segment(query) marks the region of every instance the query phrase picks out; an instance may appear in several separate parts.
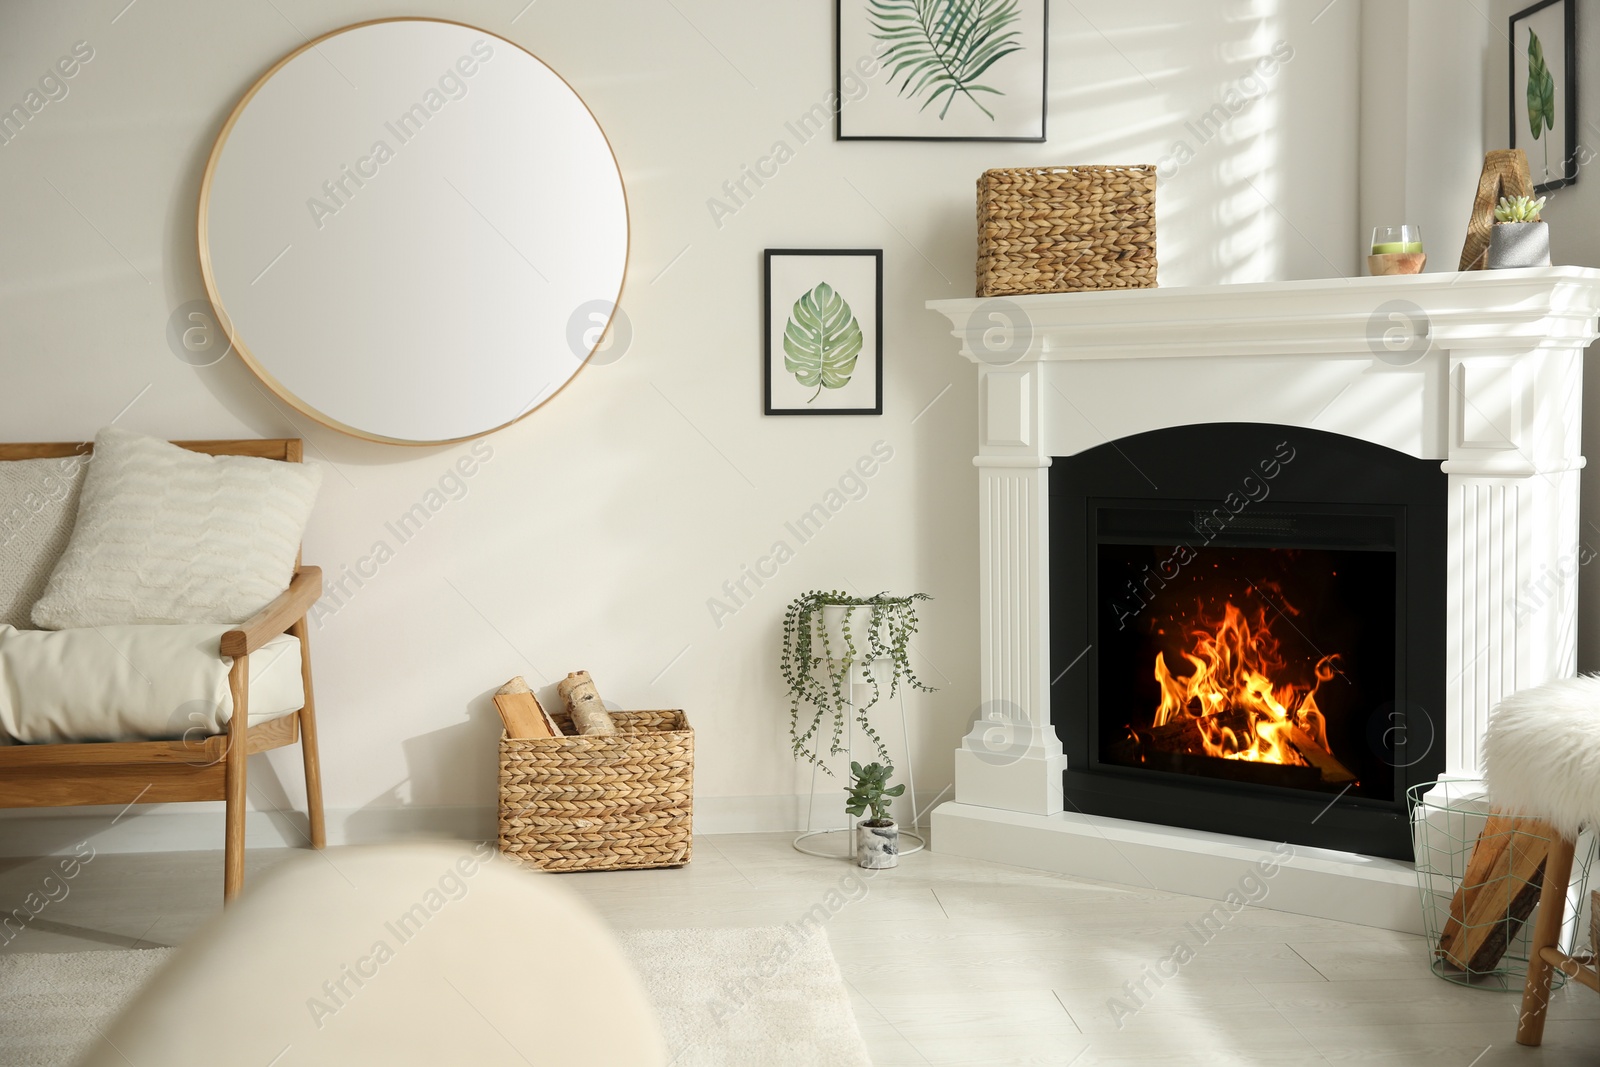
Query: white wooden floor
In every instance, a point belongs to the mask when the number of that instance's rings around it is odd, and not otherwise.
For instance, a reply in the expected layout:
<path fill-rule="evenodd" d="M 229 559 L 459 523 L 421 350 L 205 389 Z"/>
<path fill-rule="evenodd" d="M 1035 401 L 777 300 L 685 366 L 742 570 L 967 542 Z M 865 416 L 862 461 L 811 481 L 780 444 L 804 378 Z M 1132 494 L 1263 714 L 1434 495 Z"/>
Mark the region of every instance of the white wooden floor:
<path fill-rule="evenodd" d="M 1488 1067 L 1506 1064 L 1600 1064 L 1600 996 L 1575 985 L 1557 994 L 1543 1049 L 1522 1049 L 1511 1040 L 1519 997 L 1453 987 L 1428 973 L 1424 942 L 1410 936 L 1258 909 L 1243 911 L 1159 988 L 1150 981 L 1143 1008 L 1119 1027 L 1107 1003 L 1173 953 L 1174 945 L 1212 906 L 1197 898 L 1117 887 L 927 853 L 905 858 L 899 868 L 866 878 L 849 863 L 809 858 L 791 850 L 788 835 L 728 835 L 697 838 L 694 861 L 683 870 L 581 874 L 562 877 L 620 928 L 777 925 L 799 921 L 818 905 L 878 1067 L 932 1064 L 1358 1064 L 1403 1067 Z M 70 892 L 0 951 L 64 951 L 176 945 L 220 905 L 220 853 L 98 855 L 71 884 Z M 0 860 L 0 905 L 35 889 L 45 869 L 39 861 Z M 295 854 L 286 849 L 250 853 L 251 874 Z"/>

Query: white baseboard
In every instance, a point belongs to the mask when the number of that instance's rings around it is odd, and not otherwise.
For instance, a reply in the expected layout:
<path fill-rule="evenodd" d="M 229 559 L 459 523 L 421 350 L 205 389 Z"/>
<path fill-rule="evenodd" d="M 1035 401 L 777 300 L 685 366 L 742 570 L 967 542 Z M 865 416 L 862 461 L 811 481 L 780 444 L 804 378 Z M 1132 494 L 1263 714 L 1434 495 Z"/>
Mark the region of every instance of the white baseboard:
<path fill-rule="evenodd" d="M 224 847 L 224 817 L 221 803 L 137 806 L 121 814 L 115 806 L 0 811 L 0 856 L 15 857 L 51 855 L 70 851 L 79 842 L 88 840 L 99 853 L 117 853 L 218 850 Z M 425 837 L 483 840 L 494 837 L 494 810 L 474 807 L 409 807 L 369 809 L 327 809 L 327 842 L 332 845 L 369 844 Z M 246 843 L 249 848 L 304 847 L 308 842 L 305 813 L 251 810 L 246 817 Z"/>
<path fill-rule="evenodd" d="M 125 810 L 114 807 L 0 810 L 0 857 L 32 857 L 70 852 L 78 842 L 89 840 L 98 852 L 109 853 L 220 850 L 224 844 L 223 808 L 220 803 L 143 805 Z M 485 840 L 495 837 L 496 810 L 484 807 L 402 807 L 384 808 L 327 809 L 327 840 L 330 845 L 372 844 L 427 837 Z M 800 831 L 806 823 L 808 797 L 801 795 L 695 798 L 695 833 L 712 834 Z M 246 847 L 302 847 L 308 842 L 305 813 L 251 810 L 246 819 Z M 843 788 L 815 796 L 813 830 L 846 825 Z M 927 795 L 924 805 L 936 799 Z"/>

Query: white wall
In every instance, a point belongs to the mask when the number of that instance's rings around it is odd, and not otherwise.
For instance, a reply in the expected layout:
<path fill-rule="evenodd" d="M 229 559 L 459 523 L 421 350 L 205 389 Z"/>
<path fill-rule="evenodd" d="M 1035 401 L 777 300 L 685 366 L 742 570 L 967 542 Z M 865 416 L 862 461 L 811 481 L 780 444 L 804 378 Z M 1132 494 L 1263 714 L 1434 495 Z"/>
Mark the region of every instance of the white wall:
<path fill-rule="evenodd" d="M 1452 271 L 1457 269 L 1484 154 L 1488 146 L 1480 132 L 1486 96 L 1493 81 L 1487 68 L 1491 39 L 1504 45 L 1478 7 L 1455 0 L 1361 0 L 1360 238 L 1364 240 L 1376 225 L 1420 224 L 1429 256 L 1428 271 Z"/>
<path fill-rule="evenodd" d="M 233 360 L 197 369 L 173 357 L 165 333 L 172 309 L 202 295 L 194 247 L 198 177 L 219 124 L 252 79 L 306 36 L 397 10 L 376 2 L 144 0 L 65 5 L 36 0 L 0 8 L 0 102 L 16 102 L 57 57 L 87 39 L 95 57 L 0 156 L 8 234 L 0 252 L 0 438 L 15 440 L 85 439 L 126 407 L 120 425 L 170 437 L 302 435 L 329 472 L 304 553 L 335 577 L 386 539 L 396 555 L 313 634 L 328 802 L 336 839 L 384 836 L 422 825 L 488 832 L 495 795 L 493 687 L 518 672 L 540 685 L 587 667 L 608 699 L 625 707 L 684 707 L 697 728 L 700 829 L 791 826 L 807 777 L 789 758 L 776 660 L 783 605 L 809 587 L 930 592 L 914 664 L 940 691 L 911 701 L 918 789 L 930 798 L 950 781 L 952 752 L 977 706 L 975 376 L 922 301 L 972 292 L 974 179 L 988 166 L 1165 161 L 1158 200 L 1163 285 L 1327 276 L 1355 271 L 1358 7 L 1269 0 L 1052 4 L 1049 144 L 794 143 L 783 124 L 826 96 L 832 84 L 832 3 L 754 4 L 720 0 L 558 0 L 407 6 L 404 13 L 451 16 L 509 37 L 542 57 L 579 89 L 605 127 L 625 171 L 634 228 L 625 303 L 634 343 L 620 362 L 591 368 L 534 417 L 489 439 L 494 455 L 412 541 L 400 545 L 384 527 L 434 488 L 464 449 L 398 449 L 351 441 L 293 416 Z M 883 247 L 886 265 L 886 414 L 879 418 L 762 418 L 759 405 L 760 252 L 765 246 Z M 719 629 L 706 606 L 880 439 L 895 450 L 862 499 L 851 503 Z M 778 139 L 790 139 L 796 157 L 737 214 L 716 226 L 705 202 Z M 263 807 L 300 802 L 293 750 L 254 762 L 252 801 Z M 145 844 L 214 844 L 216 821 L 175 820 L 164 837 L 147 818 Z M 1260 82 L 1240 81 L 1282 41 L 1293 56 Z M 1221 105 L 1228 121 L 1204 140 L 1186 125 Z"/>

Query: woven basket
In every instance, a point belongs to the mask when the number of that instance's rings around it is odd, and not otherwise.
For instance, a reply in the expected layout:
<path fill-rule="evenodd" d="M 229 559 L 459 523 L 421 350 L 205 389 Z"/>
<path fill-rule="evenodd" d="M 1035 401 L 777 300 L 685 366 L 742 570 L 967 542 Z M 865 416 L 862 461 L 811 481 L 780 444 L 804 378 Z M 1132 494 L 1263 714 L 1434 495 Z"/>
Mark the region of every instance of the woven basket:
<path fill-rule="evenodd" d="M 682 710 L 612 712 L 619 732 L 616 736 L 567 736 L 545 739 L 500 738 L 499 847 L 503 854 L 548 871 L 590 871 L 682 866 L 692 858 L 693 732 Z M 562 712 L 553 716 L 564 731 L 572 731 L 570 718 Z"/>
<path fill-rule="evenodd" d="M 977 297 L 1156 286 L 1155 169 L 1153 165 L 999 169 L 988 170 L 978 180 L 977 211 L 978 228 Z"/>

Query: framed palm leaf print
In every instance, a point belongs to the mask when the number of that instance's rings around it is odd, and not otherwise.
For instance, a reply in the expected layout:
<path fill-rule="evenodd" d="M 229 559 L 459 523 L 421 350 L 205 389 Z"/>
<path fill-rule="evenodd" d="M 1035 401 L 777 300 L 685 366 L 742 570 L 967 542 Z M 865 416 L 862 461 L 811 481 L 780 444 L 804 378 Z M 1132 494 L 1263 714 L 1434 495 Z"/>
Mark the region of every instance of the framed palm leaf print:
<path fill-rule="evenodd" d="M 764 258 L 764 413 L 768 415 L 880 415 L 883 407 L 882 310 L 882 249 L 813 250 L 767 249 Z"/>
<path fill-rule="evenodd" d="M 1046 0 L 836 0 L 836 139 L 845 140 L 1046 141 L 1048 17 Z"/>

